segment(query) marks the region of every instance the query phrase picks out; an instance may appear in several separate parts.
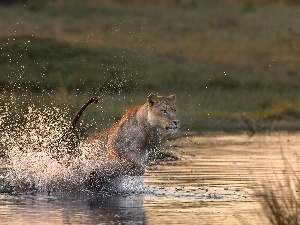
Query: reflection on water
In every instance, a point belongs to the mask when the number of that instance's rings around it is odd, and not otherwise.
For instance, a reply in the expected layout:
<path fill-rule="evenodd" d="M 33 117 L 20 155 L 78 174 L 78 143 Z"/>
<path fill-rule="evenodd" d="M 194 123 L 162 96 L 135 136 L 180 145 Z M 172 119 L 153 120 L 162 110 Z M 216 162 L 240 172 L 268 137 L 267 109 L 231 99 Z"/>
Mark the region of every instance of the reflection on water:
<path fill-rule="evenodd" d="M 118 195 L 114 196 L 100 195 L 67 195 L 65 194 L 61 196 L 42 196 L 38 195 L 32 196 L 12 196 L 4 195 L 0 196 L 0 212 L 1 224 L 116 224 L 120 223 L 125 224 L 144 224 L 146 223 L 144 211 L 143 213 L 142 197 L 133 195 L 131 196 L 122 196 Z"/>
<path fill-rule="evenodd" d="M 259 199 L 255 197 L 254 193 L 262 188 L 261 181 L 267 181 L 269 185 L 265 187 L 276 191 L 276 187 L 272 187 L 272 181 L 281 176 L 284 168 L 283 154 L 296 169 L 297 161 L 295 154 L 299 152 L 300 140 L 300 134 L 276 134 L 268 136 L 255 136 L 251 138 L 246 135 L 210 135 L 181 138 L 167 143 L 175 154 L 182 160 L 165 162 L 152 166 L 144 176 L 143 188 L 136 188 L 137 183 L 131 182 L 131 192 L 122 191 L 117 194 L 108 193 L 104 194 L 88 192 L 77 194 L 58 193 L 49 195 L 0 195 L 0 218 L 1 224 L 246 224 L 266 224 L 266 220 L 260 206 Z"/>

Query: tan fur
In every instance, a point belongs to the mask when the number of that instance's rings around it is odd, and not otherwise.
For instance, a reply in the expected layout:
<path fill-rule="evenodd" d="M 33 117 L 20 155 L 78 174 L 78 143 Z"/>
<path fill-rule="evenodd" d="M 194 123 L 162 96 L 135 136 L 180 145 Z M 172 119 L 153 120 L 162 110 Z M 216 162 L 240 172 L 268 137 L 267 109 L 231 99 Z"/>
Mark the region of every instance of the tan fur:
<path fill-rule="evenodd" d="M 81 146 L 83 150 L 83 157 L 92 161 L 99 163 L 99 167 L 93 171 L 93 176 L 103 179 L 124 175 L 140 175 L 144 174 L 146 165 L 149 161 L 149 154 L 156 150 L 161 141 L 162 137 L 166 134 L 176 132 L 179 127 L 179 121 L 176 117 L 175 100 L 175 95 L 171 95 L 167 97 L 157 96 L 154 94 L 150 94 L 145 104 L 133 107 L 113 126 L 89 139 Z"/>

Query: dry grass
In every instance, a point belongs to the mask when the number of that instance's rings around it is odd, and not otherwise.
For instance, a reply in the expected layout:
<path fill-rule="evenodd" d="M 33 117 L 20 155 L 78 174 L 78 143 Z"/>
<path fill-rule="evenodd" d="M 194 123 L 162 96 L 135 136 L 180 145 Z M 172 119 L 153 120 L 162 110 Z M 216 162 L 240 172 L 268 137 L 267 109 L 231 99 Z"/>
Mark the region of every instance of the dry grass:
<path fill-rule="evenodd" d="M 261 201 L 262 208 L 265 215 L 268 219 L 271 224 L 276 225 L 300 225 L 300 191 L 299 162 L 299 158 L 297 155 L 298 167 L 296 171 L 291 165 L 287 159 L 284 159 L 285 164 L 285 168 L 283 172 L 283 176 L 281 179 L 278 175 L 276 178 L 276 182 L 272 183 L 272 189 L 266 187 L 261 191 L 257 193 L 257 195 Z M 266 180 L 266 186 L 270 186 L 269 182 Z"/>

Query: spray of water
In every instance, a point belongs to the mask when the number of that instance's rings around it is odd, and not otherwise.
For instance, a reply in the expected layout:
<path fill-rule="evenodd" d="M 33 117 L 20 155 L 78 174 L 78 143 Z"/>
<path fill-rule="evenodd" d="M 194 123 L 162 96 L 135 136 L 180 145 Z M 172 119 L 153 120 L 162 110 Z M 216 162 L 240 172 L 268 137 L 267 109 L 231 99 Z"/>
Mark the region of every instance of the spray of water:
<path fill-rule="evenodd" d="M 13 186 L 21 189 L 34 187 L 37 188 L 45 188 L 53 183 L 66 179 L 71 175 L 70 171 L 60 162 L 53 157 L 57 151 L 64 151 L 63 146 L 59 142 L 62 135 L 66 130 L 66 114 L 56 108 L 35 109 L 33 105 L 26 110 L 17 111 L 11 110 L 15 105 L 7 105 L 2 115 L 1 122 L 1 146 L 7 158 L 9 168 L 6 175 L 7 181 Z M 17 121 L 10 121 L 16 117 L 20 119 Z M 12 115 L 17 113 L 19 115 Z"/>
<path fill-rule="evenodd" d="M 12 113 L 11 107 L 7 106 L 1 115 L 0 126 L 1 135 L 0 140 L 1 147 L 5 152 L 7 160 L 8 168 L 5 174 L 5 179 L 14 191 L 25 191 L 29 190 L 46 191 L 82 190 L 87 188 L 90 173 L 95 169 L 109 169 L 109 161 L 104 157 L 96 161 L 86 159 L 80 156 L 74 157 L 64 153 L 68 151 L 68 147 L 63 140 L 64 134 L 68 131 L 70 119 L 68 117 L 68 113 L 53 107 L 44 107 L 42 109 L 30 107 L 20 115 L 16 117 L 22 117 L 17 124 L 9 119 L 15 117 Z M 131 190 L 141 191 L 143 189 L 142 180 L 130 178 L 122 179 L 118 178 L 103 186 L 109 187 L 108 191 L 119 191 L 124 192 Z"/>

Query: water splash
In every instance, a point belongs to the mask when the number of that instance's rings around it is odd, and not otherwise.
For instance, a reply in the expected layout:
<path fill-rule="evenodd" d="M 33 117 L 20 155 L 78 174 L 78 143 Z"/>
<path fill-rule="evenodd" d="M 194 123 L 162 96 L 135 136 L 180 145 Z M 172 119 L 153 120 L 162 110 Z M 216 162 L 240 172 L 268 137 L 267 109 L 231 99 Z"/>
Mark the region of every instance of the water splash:
<path fill-rule="evenodd" d="M 6 178 L 12 186 L 20 188 L 30 187 L 43 188 L 49 185 L 49 183 L 54 182 L 59 178 L 67 175 L 66 170 L 60 162 L 53 157 L 54 152 L 61 150 L 58 142 L 65 131 L 66 133 L 66 114 L 57 108 L 51 108 L 45 107 L 42 109 L 37 109 L 33 106 L 29 107 L 27 111 L 21 110 L 16 112 L 11 109 L 15 106 L 13 105 L 8 105 L 2 114 L 1 121 L 1 135 L 0 140 L 2 150 L 6 156 L 8 161 L 8 168 Z"/>
<path fill-rule="evenodd" d="M 19 111 L 17 116 L 12 114 L 17 113 L 12 110 L 13 105 L 8 105 L 2 112 L 0 122 L 0 142 L 1 150 L 5 152 L 7 163 L 7 169 L 4 176 L 5 181 L 9 184 L 11 191 L 15 191 L 19 192 L 30 191 L 48 192 L 51 191 L 66 191 L 70 190 L 74 191 L 85 190 L 88 188 L 90 173 L 96 169 L 109 169 L 110 162 L 104 158 L 97 160 L 90 160 L 81 156 L 71 157 L 66 152 L 70 150 L 63 140 L 64 135 L 68 130 L 70 120 L 66 111 L 53 107 L 35 108 L 33 105 L 26 110 Z M 144 187 L 142 178 L 122 177 L 101 183 L 101 190 L 112 192 L 125 193 L 130 193 L 134 192 L 139 193 L 149 191 Z M 11 121 L 11 118 L 18 118 L 18 120 Z"/>

